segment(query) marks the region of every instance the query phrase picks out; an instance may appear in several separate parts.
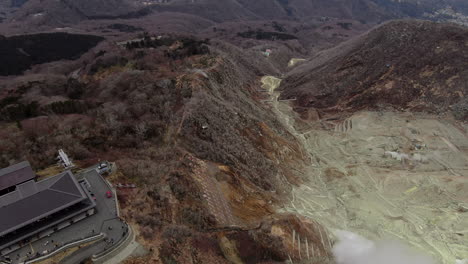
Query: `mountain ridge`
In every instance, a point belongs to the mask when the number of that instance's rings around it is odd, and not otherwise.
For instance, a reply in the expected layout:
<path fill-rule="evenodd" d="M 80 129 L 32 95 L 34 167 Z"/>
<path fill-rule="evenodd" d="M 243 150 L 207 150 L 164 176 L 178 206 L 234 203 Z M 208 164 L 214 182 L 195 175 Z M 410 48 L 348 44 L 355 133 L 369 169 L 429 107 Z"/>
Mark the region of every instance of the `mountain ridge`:
<path fill-rule="evenodd" d="M 386 23 L 358 37 L 330 50 L 324 51 L 291 71 L 282 84 L 282 99 L 298 98 L 296 106 L 300 108 L 314 108 L 326 111 L 357 111 L 365 108 L 374 109 L 384 105 L 403 110 L 447 111 L 460 102 L 468 91 L 467 81 L 468 55 L 468 29 L 454 24 L 442 24 L 418 20 L 399 20 Z"/>
<path fill-rule="evenodd" d="M 81 21 L 99 19 L 123 19 L 143 17 L 152 14 L 157 14 L 169 12 L 191 14 L 218 23 L 230 21 L 266 20 L 275 19 L 297 21 L 306 21 L 312 18 L 326 18 L 326 17 L 357 20 L 363 23 L 377 24 L 390 19 L 407 18 L 422 18 L 440 21 L 458 21 L 460 16 L 468 16 L 468 4 L 461 0 L 446 0 L 442 1 L 428 0 L 417 1 L 409 0 L 404 1 L 382 0 L 336 0 L 332 1 L 316 0 L 311 1 L 303 0 L 260 0 L 255 2 L 243 0 L 207 0 L 189 1 L 183 0 L 161 1 L 103 0 L 76 1 L 62 0 L 58 1 L 52 0 L 31 0 L 27 1 L 13 1 L 11 5 L 18 9 L 6 18 L 6 22 L 21 21 L 31 23 L 38 23 L 55 27 L 77 23 Z"/>

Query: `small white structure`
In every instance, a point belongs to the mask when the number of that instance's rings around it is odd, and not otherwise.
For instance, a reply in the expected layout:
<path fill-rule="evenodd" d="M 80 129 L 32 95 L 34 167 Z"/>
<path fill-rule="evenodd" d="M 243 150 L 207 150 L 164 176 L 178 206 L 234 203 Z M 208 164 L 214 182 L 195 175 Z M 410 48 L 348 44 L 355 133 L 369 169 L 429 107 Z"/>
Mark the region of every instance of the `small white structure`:
<path fill-rule="evenodd" d="M 402 153 L 395 152 L 391 151 L 387 151 L 386 150 L 385 155 L 388 155 L 395 159 L 399 161 L 406 160 L 404 159 L 408 160 L 410 159 L 409 156 L 409 155 Z"/>
<path fill-rule="evenodd" d="M 417 153 L 414 154 L 410 156 L 410 155 L 404 153 L 400 153 L 391 151 L 386 151 L 385 154 L 386 156 L 390 156 L 394 159 L 399 160 L 397 161 L 402 161 L 404 162 L 406 160 L 414 161 L 418 162 L 425 163 L 429 162 L 429 158 L 421 154 Z"/>
<path fill-rule="evenodd" d="M 59 149 L 58 153 L 60 154 L 57 157 L 58 163 L 66 169 L 69 169 L 75 166 L 69 158 L 67 154 L 61 149 Z"/>
<path fill-rule="evenodd" d="M 109 162 L 105 161 L 106 162 L 102 162 L 98 165 L 97 170 L 99 174 L 110 173 L 111 171 L 111 164 Z"/>

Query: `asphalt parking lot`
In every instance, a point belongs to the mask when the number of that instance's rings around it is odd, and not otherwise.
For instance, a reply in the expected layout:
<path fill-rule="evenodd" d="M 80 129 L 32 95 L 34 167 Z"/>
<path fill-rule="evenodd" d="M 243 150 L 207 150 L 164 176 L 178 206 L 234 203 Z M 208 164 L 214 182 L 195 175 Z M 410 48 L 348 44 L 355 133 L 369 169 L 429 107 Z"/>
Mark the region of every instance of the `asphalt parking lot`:
<path fill-rule="evenodd" d="M 128 231 L 127 225 L 118 216 L 114 193 L 109 199 L 105 193 L 111 190 L 99 173 L 94 170 L 88 170 L 80 175 L 76 175 L 79 179 L 84 178 L 88 183 L 85 190 L 94 197 L 96 205 L 95 209 L 96 213 L 55 233 L 47 237 L 34 242 L 16 251 L 9 254 L 12 263 L 21 263 L 29 259 L 38 257 L 72 242 L 95 236 L 101 233 L 105 233 L 105 238 L 93 244 L 92 246 L 80 249 L 67 259 L 67 263 L 77 263 L 93 255 L 101 252 L 117 244 L 119 240 L 123 239 Z"/>

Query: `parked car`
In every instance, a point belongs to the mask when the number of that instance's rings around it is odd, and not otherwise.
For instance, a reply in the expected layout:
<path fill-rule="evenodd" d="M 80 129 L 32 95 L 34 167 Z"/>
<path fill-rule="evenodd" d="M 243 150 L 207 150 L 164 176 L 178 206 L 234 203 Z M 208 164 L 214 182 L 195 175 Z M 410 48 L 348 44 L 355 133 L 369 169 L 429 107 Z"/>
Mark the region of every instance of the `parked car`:
<path fill-rule="evenodd" d="M 101 174 L 107 173 L 110 172 L 110 167 L 108 163 L 100 163 L 97 168 L 98 172 Z"/>
<path fill-rule="evenodd" d="M 107 191 L 106 193 L 106 197 L 108 198 L 112 198 L 112 192 L 111 191 Z"/>

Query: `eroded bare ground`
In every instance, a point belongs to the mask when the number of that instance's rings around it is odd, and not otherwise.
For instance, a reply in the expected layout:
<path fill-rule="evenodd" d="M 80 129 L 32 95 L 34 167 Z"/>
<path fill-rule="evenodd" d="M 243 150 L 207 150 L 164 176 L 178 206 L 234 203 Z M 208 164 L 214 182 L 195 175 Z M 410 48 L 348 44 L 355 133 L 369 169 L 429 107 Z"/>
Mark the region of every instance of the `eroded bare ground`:
<path fill-rule="evenodd" d="M 311 160 L 311 165 L 304 173 L 306 182 L 292 191 L 289 203 L 285 204 L 282 211 L 297 213 L 319 222 L 331 230 L 344 229 L 358 233 L 372 239 L 397 239 L 405 241 L 413 247 L 429 253 L 444 263 L 454 264 L 456 259 L 467 258 L 468 246 L 468 140 L 465 126 L 449 119 L 441 119 L 435 116 L 420 114 L 388 112 L 358 112 L 342 121 L 311 121 L 304 125 L 299 120 L 286 102 L 277 102 L 278 94 L 275 90 L 281 81 L 272 77 L 262 78 L 264 88 L 269 90 L 272 97 L 272 109 L 293 134 L 300 140 L 307 150 Z"/>

